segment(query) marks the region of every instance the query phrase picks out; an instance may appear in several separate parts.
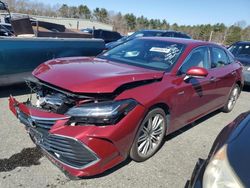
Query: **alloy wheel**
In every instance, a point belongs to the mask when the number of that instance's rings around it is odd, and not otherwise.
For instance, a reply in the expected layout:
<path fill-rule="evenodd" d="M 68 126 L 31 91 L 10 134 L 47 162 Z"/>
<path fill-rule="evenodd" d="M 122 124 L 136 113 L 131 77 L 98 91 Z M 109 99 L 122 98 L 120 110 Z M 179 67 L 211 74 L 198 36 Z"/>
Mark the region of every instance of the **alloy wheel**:
<path fill-rule="evenodd" d="M 139 135 L 137 142 L 138 154 L 141 156 L 145 157 L 150 155 L 155 152 L 155 151 L 158 147 L 158 146 L 161 142 L 164 135 L 164 130 L 165 123 L 164 118 L 161 114 L 157 113 L 148 118 L 148 119 L 144 124 L 142 129 Z"/>
<path fill-rule="evenodd" d="M 228 109 L 231 111 L 236 103 L 237 100 L 239 95 L 239 88 L 238 87 L 234 87 L 234 88 L 230 96 L 228 103 Z"/>

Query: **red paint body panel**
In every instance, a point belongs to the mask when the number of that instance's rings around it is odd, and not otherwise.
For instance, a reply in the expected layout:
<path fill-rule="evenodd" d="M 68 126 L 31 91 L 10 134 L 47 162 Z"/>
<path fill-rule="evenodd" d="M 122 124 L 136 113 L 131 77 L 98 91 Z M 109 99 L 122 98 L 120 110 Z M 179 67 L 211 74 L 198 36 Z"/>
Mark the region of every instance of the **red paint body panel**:
<path fill-rule="evenodd" d="M 170 72 L 157 71 L 108 61 L 96 58 L 88 58 L 84 57 L 72 58 L 65 58 L 49 61 L 39 66 L 32 74 L 38 79 L 51 85 L 74 93 L 89 93 L 100 94 L 111 93 L 124 84 L 147 80 L 153 80 L 155 81 L 134 87 L 130 87 L 115 96 L 114 100 L 133 99 L 138 102 L 137 106 L 118 122 L 114 125 L 102 126 L 91 125 L 77 126 L 68 126 L 68 119 L 57 121 L 50 130 L 50 134 L 55 135 L 60 135 L 76 139 L 96 153 L 99 159 L 97 163 L 82 169 L 77 169 L 65 164 L 50 155 L 49 158 L 57 163 L 64 169 L 74 176 L 90 176 L 98 174 L 116 165 L 127 158 L 136 134 L 141 122 L 151 108 L 157 105 L 165 106 L 170 116 L 169 122 L 166 134 L 171 133 L 213 111 L 222 107 L 228 99 L 229 94 L 234 84 L 238 83 L 242 86 L 243 81 L 242 74 L 242 66 L 238 63 L 233 63 L 223 67 L 206 70 L 199 68 L 197 69 L 205 78 L 192 78 L 188 80 L 184 80 L 185 75 L 178 75 L 177 73 L 179 68 L 193 49 L 200 46 L 219 46 L 205 42 L 180 39 L 159 38 L 155 37 L 148 40 L 163 40 L 185 44 L 186 48 Z M 31 116 L 50 118 L 61 118 L 66 116 L 39 110 L 18 102 L 12 96 L 10 99 L 10 109 L 17 116 L 17 108 L 24 113 Z"/>
<path fill-rule="evenodd" d="M 44 64 L 40 65 L 34 72 L 33 70 L 33 75 L 39 79 L 49 83 L 73 92 L 76 93 L 111 93 L 120 86 L 124 84 L 143 80 L 147 80 L 161 78 L 164 72 L 158 71 L 151 71 L 147 69 L 127 65 L 119 63 L 120 64 L 95 58 L 76 58 L 72 60 L 63 59 L 61 60 L 53 60 L 49 61 Z"/>

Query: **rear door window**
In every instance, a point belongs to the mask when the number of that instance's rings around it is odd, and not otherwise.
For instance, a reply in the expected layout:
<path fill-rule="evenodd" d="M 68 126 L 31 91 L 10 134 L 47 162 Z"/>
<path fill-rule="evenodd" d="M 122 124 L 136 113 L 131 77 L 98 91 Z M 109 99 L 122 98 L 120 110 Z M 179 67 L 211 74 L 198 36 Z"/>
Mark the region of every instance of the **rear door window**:
<path fill-rule="evenodd" d="M 229 58 L 227 54 L 223 49 L 216 47 L 212 47 L 211 49 L 212 55 L 211 53 L 212 57 L 211 68 L 215 68 L 222 67 L 226 65 L 230 64 Z"/>

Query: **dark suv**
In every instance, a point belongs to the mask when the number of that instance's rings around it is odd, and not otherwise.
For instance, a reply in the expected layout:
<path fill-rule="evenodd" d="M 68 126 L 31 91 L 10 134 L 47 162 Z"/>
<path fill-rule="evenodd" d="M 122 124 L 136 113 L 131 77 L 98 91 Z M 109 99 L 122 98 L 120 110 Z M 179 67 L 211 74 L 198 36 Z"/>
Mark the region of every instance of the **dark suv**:
<path fill-rule="evenodd" d="M 99 38 L 103 39 L 105 43 L 109 43 L 114 41 L 118 41 L 117 40 L 122 38 L 121 34 L 115 31 L 112 31 L 100 29 L 94 29 L 94 30 L 90 28 L 85 28 L 87 29 L 82 29 L 81 32 L 88 33 L 92 34 L 93 36 L 93 38 Z"/>
<path fill-rule="evenodd" d="M 244 77 L 245 85 L 250 85 L 250 41 L 240 41 L 242 42 L 237 42 L 233 44 L 229 47 L 229 51 L 236 57 L 236 59 L 242 63 L 244 67 L 243 71 Z"/>
<path fill-rule="evenodd" d="M 183 38 L 191 39 L 191 37 L 185 33 L 176 31 L 168 31 L 164 32 L 165 33 L 161 36 L 168 37 Z"/>
<path fill-rule="evenodd" d="M 184 33 L 176 31 L 157 30 L 156 30 L 141 30 L 134 32 L 132 35 L 128 36 L 126 36 L 118 40 L 118 41 L 107 43 L 105 47 L 107 50 L 119 45 L 123 43 L 138 37 L 151 37 L 158 36 L 167 37 L 184 38 L 191 39 L 191 37 Z"/>

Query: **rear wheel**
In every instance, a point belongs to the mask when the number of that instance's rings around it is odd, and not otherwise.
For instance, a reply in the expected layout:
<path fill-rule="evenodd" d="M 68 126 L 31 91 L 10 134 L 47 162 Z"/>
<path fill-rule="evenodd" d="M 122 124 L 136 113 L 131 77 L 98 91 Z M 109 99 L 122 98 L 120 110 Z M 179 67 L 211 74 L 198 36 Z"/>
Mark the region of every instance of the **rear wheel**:
<path fill-rule="evenodd" d="M 227 102 L 223 108 L 222 107 L 222 111 L 227 113 L 228 112 L 232 111 L 235 105 L 240 93 L 240 88 L 238 84 L 236 84 L 231 91 L 230 96 L 229 94 L 229 98 Z"/>
<path fill-rule="evenodd" d="M 149 158 L 154 155 L 161 146 L 166 132 L 166 123 L 167 123 L 166 119 L 166 115 L 164 111 L 160 108 L 155 108 L 148 113 L 142 122 L 140 127 L 136 135 L 134 142 L 130 151 L 130 157 L 134 160 L 139 162 L 147 160 Z"/>

